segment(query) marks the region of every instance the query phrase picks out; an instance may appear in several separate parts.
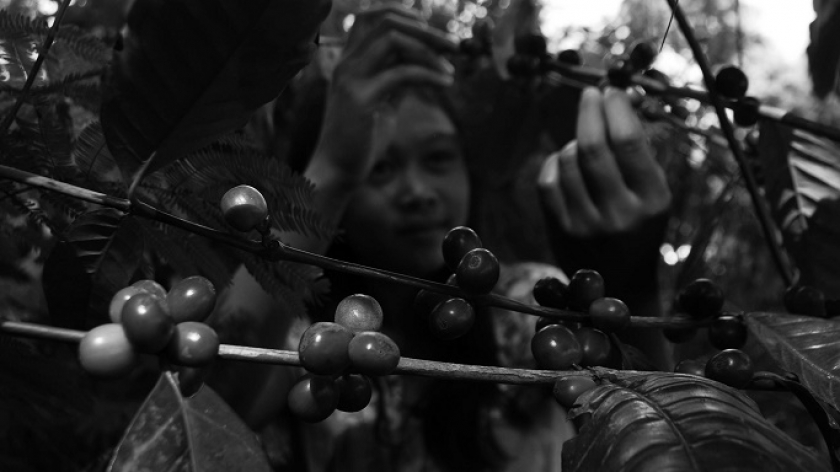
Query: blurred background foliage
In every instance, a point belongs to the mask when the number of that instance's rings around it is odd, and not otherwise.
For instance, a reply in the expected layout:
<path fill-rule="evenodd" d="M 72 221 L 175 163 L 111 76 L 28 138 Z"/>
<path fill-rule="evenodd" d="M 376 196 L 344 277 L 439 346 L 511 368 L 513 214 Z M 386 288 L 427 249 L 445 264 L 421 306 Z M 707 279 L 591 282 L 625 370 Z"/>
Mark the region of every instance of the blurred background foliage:
<path fill-rule="evenodd" d="M 431 24 L 462 39 L 479 36 L 492 39 L 491 55 L 459 64 L 464 126 L 473 149 L 471 163 L 478 190 L 474 225 L 488 246 L 505 259 L 550 259 L 532 180 L 543 157 L 572 139 L 577 91 L 542 81 L 511 80 L 504 65 L 513 52 L 516 35 L 543 31 L 551 53 L 570 48 L 578 50 L 587 65 L 605 66 L 628 51 L 635 41 L 647 41 L 663 49 L 653 66 L 665 72 L 675 85 L 701 86 L 701 77 L 685 41 L 675 25 L 668 31 L 670 10 L 665 1 L 624 0 L 617 16 L 600 28 L 570 26 L 558 31 L 545 31 L 542 13 L 550 3 L 563 0 L 398 0 L 422 12 Z M 734 160 L 720 135 L 713 111 L 694 102 L 678 101 L 666 105 L 678 119 L 649 121 L 650 134 L 673 189 L 674 209 L 666 241 L 662 247 L 661 276 L 663 303 L 670 310 L 675 291 L 697 277 L 709 277 L 725 288 L 728 311 L 783 311 L 783 283 L 771 260 Z M 840 110 L 834 90 L 836 70 L 812 70 L 813 84 L 805 73 L 764 59 L 769 52 L 761 37 L 743 27 L 741 19 L 751 13 L 735 0 L 681 0 L 713 67 L 729 64 L 743 65 L 752 83 L 750 92 L 766 102 L 828 124 L 840 125 Z M 316 57 L 277 100 L 266 105 L 248 125 L 254 139 L 275 156 L 299 168 L 315 144 L 322 108 L 324 93 L 344 37 L 358 13 L 384 0 L 334 0 L 332 13 L 323 26 L 321 46 Z M 4 232 L 29 225 L 34 237 L 29 248 L 0 241 L 1 306 L 41 314 L 46 308 L 41 295 L 23 282 L 39 275 L 38 244 L 48 235 L 22 217 L 23 211 L 0 228 Z M 104 38 L 116 38 L 132 0 L 75 0 L 64 21 Z M 106 421 L 107 434 L 92 423 L 109 416 L 107 405 L 83 426 L 95 441 L 86 447 L 58 448 L 52 453 L 75 471 L 82 464 L 101 464 L 102 448 L 129 417 Z M 769 419 L 807 444 L 821 447 L 813 426 L 798 404 L 776 395 L 757 398 Z M 824 29 L 814 29 L 810 54 L 824 62 L 838 55 L 827 31 L 840 30 L 833 21 L 836 1 L 814 2 Z M 48 19 L 57 12 L 56 0 L 0 0 L 0 9 Z M 677 347 L 677 359 L 708 356 L 714 352 L 701 330 L 693 342 Z M 74 137 L 91 117 L 73 115 Z M 764 355 L 753 347 L 748 349 L 764 369 Z M 738 129 L 738 138 L 745 138 L 750 129 Z"/>

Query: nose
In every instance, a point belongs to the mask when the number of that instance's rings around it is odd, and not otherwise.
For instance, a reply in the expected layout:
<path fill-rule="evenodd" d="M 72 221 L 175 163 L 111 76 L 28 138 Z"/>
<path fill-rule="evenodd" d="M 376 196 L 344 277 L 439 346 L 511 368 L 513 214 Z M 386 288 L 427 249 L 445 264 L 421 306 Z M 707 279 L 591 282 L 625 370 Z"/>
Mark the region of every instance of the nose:
<path fill-rule="evenodd" d="M 424 211 L 433 207 L 437 202 L 437 194 L 434 183 L 432 178 L 416 166 L 408 166 L 400 179 L 399 186 L 399 191 L 397 201 L 400 208 L 407 211 Z"/>

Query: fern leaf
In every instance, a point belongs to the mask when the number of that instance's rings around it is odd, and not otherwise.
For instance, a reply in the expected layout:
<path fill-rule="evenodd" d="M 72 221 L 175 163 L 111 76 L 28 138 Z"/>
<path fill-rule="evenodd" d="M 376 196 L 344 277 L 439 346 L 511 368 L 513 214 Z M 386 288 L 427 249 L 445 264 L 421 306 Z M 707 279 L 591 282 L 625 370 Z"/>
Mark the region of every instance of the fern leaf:
<path fill-rule="evenodd" d="M 125 196 L 125 185 L 116 163 L 107 146 L 100 123 L 96 121 L 85 127 L 76 140 L 72 157 L 77 171 L 76 180 L 80 185 L 98 187 L 97 189 L 105 184 L 112 188 L 123 188 L 116 195 Z"/>
<path fill-rule="evenodd" d="M 284 309 L 298 317 L 304 317 L 306 314 L 306 308 L 300 294 L 293 291 L 277 277 L 276 269 L 273 263 L 261 259 L 253 255 L 243 253 L 243 261 L 245 266 L 249 272 L 258 282 L 266 292 L 270 294 Z"/>

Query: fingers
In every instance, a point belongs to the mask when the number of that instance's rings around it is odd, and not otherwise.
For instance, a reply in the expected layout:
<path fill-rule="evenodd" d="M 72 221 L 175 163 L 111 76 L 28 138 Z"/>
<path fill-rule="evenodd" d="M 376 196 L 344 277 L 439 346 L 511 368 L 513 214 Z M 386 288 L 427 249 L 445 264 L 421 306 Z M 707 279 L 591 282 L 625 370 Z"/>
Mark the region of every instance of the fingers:
<path fill-rule="evenodd" d="M 391 30 L 378 37 L 376 42 L 372 43 L 362 56 L 356 61 L 357 73 L 367 75 L 398 65 L 409 63 L 424 66 L 429 69 L 447 75 L 453 75 L 454 67 L 445 59 L 419 40 L 396 30 Z"/>
<path fill-rule="evenodd" d="M 379 8 L 373 12 L 367 12 L 358 17 L 348 40 L 347 53 L 359 51 L 363 53 L 374 43 L 378 42 L 380 37 L 390 31 L 396 31 L 413 38 L 439 53 L 453 53 L 457 51 L 458 45 L 444 33 L 434 28 L 428 26 L 422 18 L 412 10 L 393 6 Z"/>

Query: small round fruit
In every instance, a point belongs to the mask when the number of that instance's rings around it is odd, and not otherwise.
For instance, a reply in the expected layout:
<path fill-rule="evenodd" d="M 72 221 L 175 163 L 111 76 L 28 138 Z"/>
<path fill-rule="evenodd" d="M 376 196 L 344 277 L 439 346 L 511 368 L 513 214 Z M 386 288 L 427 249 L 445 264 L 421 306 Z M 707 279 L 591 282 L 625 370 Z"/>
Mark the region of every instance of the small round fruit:
<path fill-rule="evenodd" d="M 178 366 L 176 369 L 178 376 L 178 385 L 180 393 L 184 397 L 190 397 L 197 393 L 203 386 L 211 371 L 209 367 L 198 367 Z"/>
<path fill-rule="evenodd" d="M 158 353 L 166 347 L 175 332 L 175 322 L 163 306 L 160 299 L 149 293 L 139 293 L 131 297 L 124 305 L 121 314 L 121 320 L 126 336 L 137 351 L 151 354 Z"/>
<path fill-rule="evenodd" d="M 681 290 L 680 290 L 677 301 L 681 310 L 695 318 L 701 319 L 713 316 L 719 313 L 723 306 L 724 302 L 724 294 L 720 287 L 709 279 L 702 278 L 693 281 Z"/>
<path fill-rule="evenodd" d="M 451 229 L 446 235 L 442 244 L 442 251 L 445 263 L 452 271 L 456 270 L 462 258 L 471 250 L 482 247 L 482 243 L 478 235 L 471 228 L 464 226 L 459 226 Z"/>
<path fill-rule="evenodd" d="M 302 421 L 313 423 L 322 421 L 331 415 L 335 410 L 339 402 L 340 392 L 334 380 L 330 377 L 305 374 L 295 383 L 289 392 L 287 399 L 287 403 L 291 412 Z"/>
<path fill-rule="evenodd" d="M 573 332 L 575 335 L 580 345 L 582 353 L 582 358 L 579 364 L 584 367 L 591 366 L 605 366 L 608 362 L 612 353 L 612 345 L 608 335 L 602 331 L 594 328 L 583 327 Z"/>
<path fill-rule="evenodd" d="M 648 69 L 653 63 L 657 55 L 657 51 L 649 42 L 643 41 L 639 41 L 632 46 L 629 58 L 629 62 L 633 71 L 643 71 Z"/>
<path fill-rule="evenodd" d="M 678 328 L 667 328 L 663 329 L 663 336 L 669 341 L 674 344 L 685 343 L 693 339 L 696 335 L 697 329 L 693 327 L 680 327 Z"/>
<path fill-rule="evenodd" d="M 705 376 L 705 364 L 699 361 L 695 360 L 688 359 L 680 362 L 676 365 L 674 372 L 693 375 L 703 377 Z"/>
<path fill-rule="evenodd" d="M 354 371 L 361 374 L 371 376 L 381 376 L 391 374 L 396 368 L 400 359 L 400 349 L 391 338 L 379 332 L 363 332 L 357 334 L 350 342 L 348 349 L 349 357 Z"/>
<path fill-rule="evenodd" d="M 216 304 L 216 291 L 214 285 L 206 278 L 199 276 L 190 276 L 176 283 L 170 290 L 166 297 L 170 314 L 176 323 L 187 321 L 204 321 L 212 312 Z"/>
<path fill-rule="evenodd" d="M 336 408 L 340 411 L 349 412 L 358 412 L 365 408 L 370 402 L 372 395 L 372 388 L 370 380 L 363 375 L 357 374 L 349 374 L 339 377 L 335 381 L 340 393 L 338 404 Z"/>
<path fill-rule="evenodd" d="M 373 331 L 379 331 L 382 327 L 384 316 L 381 306 L 376 299 L 368 295 L 362 294 L 354 294 L 343 299 L 338 305 L 335 312 L 335 322 L 347 328 L 352 332 Z"/>
<path fill-rule="evenodd" d="M 147 279 L 143 279 L 136 282 L 130 286 L 135 287 L 147 293 L 149 293 L 161 299 L 165 299 L 166 295 L 166 291 L 162 285 L 155 281 Z"/>
<path fill-rule="evenodd" d="M 167 356 L 173 364 L 195 367 L 199 367 L 210 364 L 218 354 L 220 343 L 218 336 L 213 328 L 201 322 L 188 321 L 176 324 L 175 332 L 165 350 Z"/>
<path fill-rule="evenodd" d="M 720 352 L 710 358 L 705 367 L 705 376 L 711 379 L 735 388 L 742 388 L 748 384 L 752 377 L 754 372 L 753 364 L 749 356 L 745 353 L 737 349 L 728 349 Z"/>
<path fill-rule="evenodd" d="M 458 286 L 468 292 L 474 294 L 485 294 L 490 292 L 495 286 L 499 278 L 500 272 L 500 266 L 498 260 L 494 254 L 485 248 L 477 248 L 468 252 L 461 260 L 456 271 Z"/>
<path fill-rule="evenodd" d="M 306 329 L 299 341 L 298 351 L 301 364 L 307 371 L 320 375 L 338 375 L 344 372 L 350 367 L 351 363 L 348 353 L 348 347 L 355 334 L 346 327 L 332 322 L 318 322 Z"/>
<path fill-rule="evenodd" d="M 123 307 L 128 300 L 133 296 L 139 293 L 147 293 L 139 287 L 129 286 L 121 289 L 115 293 L 109 306 L 109 316 L 112 322 L 117 323 L 121 322 L 121 316 Z"/>
<path fill-rule="evenodd" d="M 603 277 L 596 271 L 588 269 L 580 269 L 573 274 L 568 287 L 569 301 L 570 308 L 580 311 L 587 311 L 592 302 L 605 296 L 605 287 Z"/>
<path fill-rule="evenodd" d="M 569 376 L 557 380 L 554 384 L 552 393 L 556 401 L 563 407 L 568 409 L 572 407 L 577 399 L 584 393 L 596 387 L 596 383 L 591 377 L 585 376 Z"/>
<path fill-rule="evenodd" d="M 583 355 L 581 347 L 574 333 L 566 327 L 559 325 L 549 325 L 535 334 L 531 341 L 531 351 L 539 367 L 548 370 L 567 370 L 574 364 L 579 364 Z"/>
<path fill-rule="evenodd" d="M 710 342 L 715 348 L 723 350 L 730 349 L 740 349 L 746 342 L 748 332 L 746 326 L 740 316 L 724 315 L 715 319 L 710 326 L 708 332 L 708 337 Z"/>
<path fill-rule="evenodd" d="M 580 54 L 577 50 L 571 49 L 566 49 L 558 52 L 556 57 L 557 61 L 564 64 L 577 66 L 582 64 L 582 58 Z"/>
<path fill-rule="evenodd" d="M 536 302 L 542 306 L 551 308 L 564 309 L 568 308 L 568 286 L 555 277 L 545 277 L 536 282 L 533 289 L 533 295 Z"/>
<path fill-rule="evenodd" d="M 715 84 L 719 92 L 727 98 L 736 99 L 744 97 L 748 89 L 749 81 L 747 77 L 740 68 L 733 66 L 725 66 L 718 71 L 715 77 Z"/>
<path fill-rule="evenodd" d="M 755 125 L 760 117 L 760 102 L 757 98 L 747 96 L 739 99 L 733 108 L 733 120 L 738 126 L 747 127 Z"/>
<path fill-rule="evenodd" d="M 807 285 L 790 286 L 786 291 L 784 298 L 784 303 L 786 308 L 790 313 L 818 317 L 827 317 L 826 302 L 826 298 L 824 292 L 815 287 Z"/>
<path fill-rule="evenodd" d="M 79 344 L 79 361 L 86 372 L 98 377 L 115 377 L 128 373 L 136 362 L 137 356 L 121 325 L 116 323 L 111 323 L 98 326 L 86 333 Z"/>
<path fill-rule="evenodd" d="M 262 194 L 254 187 L 246 185 L 239 185 L 227 191 L 223 196 L 221 200 L 221 208 L 226 222 L 239 231 L 246 232 L 250 231 L 265 220 L 268 215 L 268 206 L 266 201 Z"/>
<path fill-rule="evenodd" d="M 619 330 L 627 326 L 630 322 L 630 311 L 624 302 L 618 299 L 607 297 L 603 297 L 592 302 L 589 308 L 589 313 L 593 326 L 599 329 L 612 331 Z"/>
<path fill-rule="evenodd" d="M 475 316 L 474 310 L 471 304 L 462 298 L 450 298 L 435 307 L 429 317 L 430 328 L 435 335 L 440 339 L 449 340 L 457 339 L 467 333 L 474 324 Z"/>

